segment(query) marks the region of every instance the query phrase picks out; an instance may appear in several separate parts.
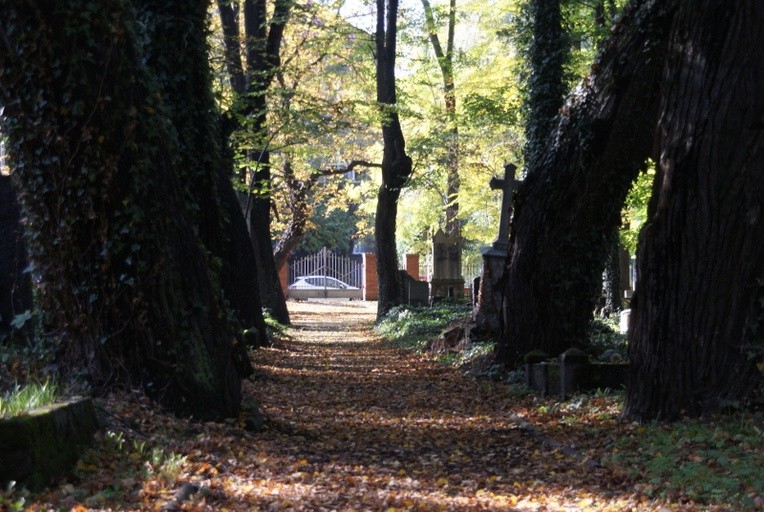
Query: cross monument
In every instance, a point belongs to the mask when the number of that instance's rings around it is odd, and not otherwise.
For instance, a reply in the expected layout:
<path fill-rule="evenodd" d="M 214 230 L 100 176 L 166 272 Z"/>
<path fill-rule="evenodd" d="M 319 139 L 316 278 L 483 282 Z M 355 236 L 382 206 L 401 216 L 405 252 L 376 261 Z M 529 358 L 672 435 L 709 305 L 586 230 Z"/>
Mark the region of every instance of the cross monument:
<path fill-rule="evenodd" d="M 501 311 L 501 291 L 499 283 L 503 273 L 509 245 L 510 221 L 512 210 L 512 195 L 519 182 L 514 178 L 517 167 L 513 164 L 509 163 L 504 166 L 504 179 L 495 177 L 491 179 L 489 185 L 492 190 L 502 190 L 502 197 L 498 235 L 492 246 L 482 250 L 483 267 L 473 316 L 478 330 L 494 335 L 498 335 L 500 329 L 499 318 Z"/>
<path fill-rule="evenodd" d="M 500 215 L 499 232 L 496 240 L 492 245 L 492 249 L 507 251 L 508 247 L 510 218 L 512 209 L 512 195 L 517 182 L 514 177 L 515 175 L 516 167 L 513 163 L 509 163 L 504 166 L 504 178 L 502 179 L 495 177 L 491 178 L 489 185 L 492 190 L 502 190 L 502 197 Z"/>

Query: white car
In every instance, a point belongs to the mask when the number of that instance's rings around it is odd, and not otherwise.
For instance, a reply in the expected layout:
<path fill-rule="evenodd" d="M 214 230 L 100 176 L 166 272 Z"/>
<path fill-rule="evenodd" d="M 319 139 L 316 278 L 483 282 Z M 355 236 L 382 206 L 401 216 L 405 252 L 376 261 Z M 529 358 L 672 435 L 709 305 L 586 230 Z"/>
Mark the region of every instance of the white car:
<path fill-rule="evenodd" d="M 291 290 L 359 290 L 358 287 L 351 286 L 337 279 L 326 276 L 300 276 L 295 279 L 295 282 L 287 287 Z"/>

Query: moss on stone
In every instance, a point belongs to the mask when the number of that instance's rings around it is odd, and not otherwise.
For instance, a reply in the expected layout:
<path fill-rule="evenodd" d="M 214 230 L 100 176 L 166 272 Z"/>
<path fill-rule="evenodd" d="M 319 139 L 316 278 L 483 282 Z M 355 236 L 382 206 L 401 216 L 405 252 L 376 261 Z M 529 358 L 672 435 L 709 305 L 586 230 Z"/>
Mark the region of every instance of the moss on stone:
<path fill-rule="evenodd" d="M 94 405 L 90 398 L 75 398 L 68 401 L 32 410 L 26 414 L 0 420 L 0 484 L 15 481 L 33 490 L 41 489 L 68 471 L 75 464 L 83 450 L 90 445 L 93 435 L 98 428 Z"/>

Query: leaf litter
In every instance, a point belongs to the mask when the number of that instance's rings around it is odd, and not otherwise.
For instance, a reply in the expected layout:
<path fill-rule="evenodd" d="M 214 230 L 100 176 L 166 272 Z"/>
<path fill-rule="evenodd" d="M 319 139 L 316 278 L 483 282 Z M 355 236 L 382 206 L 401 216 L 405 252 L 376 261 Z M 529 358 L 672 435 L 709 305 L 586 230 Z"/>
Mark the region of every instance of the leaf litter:
<path fill-rule="evenodd" d="M 633 432 L 636 426 L 618 423 L 614 402 L 606 397 L 591 397 L 585 408 L 575 408 L 575 403 L 553 410 L 531 397 L 519 397 L 508 388 L 469 378 L 455 368 L 437 364 L 433 359 L 396 348 L 372 332 L 375 303 L 289 303 L 294 326 L 274 347 L 252 352 L 256 373 L 243 385 L 244 405 L 240 418 L 221 422 L 201 422 L 169 416 L 137 392 L 115 394 L 98 401 L 107 425 L 71 475 L 38 495 L 15 489 L 2 495 L 0 506 L 12 510 L 55 510 L 332 511 L 462 511 L 485 510 L 530 511 L 608 511 L 729 510 L 686 501 L 649 498 L 642 484 L 617 464 L 599 465 L 618 437 Z M 252 422 L 256 410 L 262 411 L 264 422 Z"/>

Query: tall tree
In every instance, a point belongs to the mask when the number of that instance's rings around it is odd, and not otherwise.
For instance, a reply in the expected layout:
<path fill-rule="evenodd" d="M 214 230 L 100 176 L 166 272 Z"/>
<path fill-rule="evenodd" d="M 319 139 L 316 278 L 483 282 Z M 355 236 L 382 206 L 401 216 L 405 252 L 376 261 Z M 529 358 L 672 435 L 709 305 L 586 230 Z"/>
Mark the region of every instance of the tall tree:
<path fill-rule="evenodd" d="M 446 114 L 447 152 L 446 218 L 445 227 L 446 234 L 453 235 L 459 235 L 459 195 L 460 187 L 459 164 L 460 153 L 459 148 L 459 134 L 457 117 L 454 66 L 454 44 L 456 20 L 456 0 L 449 0 L 447 38 L 445 51 L 441 43 L 433 10 L 429 0 L 422 0 L 425 16 L 425 27 L 441 72 L 443 83 L 443 96 Z"/>
<path fill-rule="evenodd" d="M 580 88 L 574 91 L 561 111 L 554 136 L 548 138 L 539 159 L 518 189 L 505 274 L 503 332 L 497 355 L 501 361 L 510 365 L 520 362 L 526 352 L 537 348 L 555 356 L 570 347 L 583 343 L 594 306 L 594 301 L 601 287 L 601 272 L 605 261 L 610 234 L 620 221 L 620 211 L 630 186 L 651 150 L 658 110 L 660 69 L 667 41 L 670 2 L 653 0 L 641 3 L 626 13 Z"/>
<path fill-rule="evenodd" d="M 144 0 L 134 0 L 150 39 L 147 63 L 153 75 L 158 77 L 164 100 L 176 131 L 179 145 L 180 177 L 190 204 L 196 205 L 188 211 L 205 247 L 220 263 L 220 275 L 225 297 L 232 307 L 242 328 L 255 328 L 259 344 L 267 344 L 267 334 L 258 287 L 257 270 L 251 242 L 230 177 L 232 161 L 225 153 L 219 116 L 212 96 L 210 69 L 206 63 L 208 56 L 206 35 L 208 0 L 155 2 Z"/>
<path fill-rule="evenodd" d="M 49 335 L 58 339 L 60 369 L 70 372 L 85 370 L 95 389 L 117 384 L 142 385 L 148 394 L 179 413 L 208 418 L 236 415 L 240 401 L 240 380 L 249 367 L 238 350 L 216 274 L 191 221 L 189 200 L 180 182 L 181 148 L 157 83 L 145 66 L 144 37 L 132 4 L 122 0 L 57 2 L 43 1 L 17 2 L 2 0 L 0 24 L 0 102 L 4 107 L 2 128 L 7 135 L 10 162 L 21 189 L 20 198 L 26 217 L 30 256 L 41 279 L 39 298 Z"/>
<path fill-rule="evenodd" d="M 670 39 L 669 54 L 661 83 L 663 94 L 657 144 L 660 152 L 654 190 L 638 249 L 638 286 L 631 306 L 630 357 L 633 370 L 627 390 L 626 416 L 641 420 L 675 418 L 712 412 L 729 403 L 742 403 L 751 391 L 762 383 L 762 374 L 755 364 L 762 361 L 764 339 L 760 330 L 764 320 L 764 127 L 763 123 L 764 97 L 757 93 L 764 83 L 764 62 L 757 50 L 764 47 L 764 6 L 760 1 L 726 2 L 722 0 L 707 0 L 690 4 L 681 1 Z"/>
<path fill-rule="evenodd" d="M 396 240 L 396 221 L 398 201 L 401 192 L 412 172 L 412 159 L 406 154 L 405 143 L 396 106 L 395 60 L 396 56 L 398 0 L 377 0 L 375 43 L 377 102 L 381 112 L 383 140 L 382 183 L 379 189 L 375 221 L 375 231 L 378 281 L 379 285 L 377 319 L 381 318 L 393 307 L 402 302 L 402 289 L 399 281 Z"/>
<path fill-rule="evenodd" d="M 347 196 L 354 188 L 354 177 L 363 168 L 371 166 L 381 167 L 361 160 L 367 147 L 375 143 L 378 138 L 369 116 L 364 111 L 373 111 L 373 105 L 360 99 L 370 98 L 374 77 L 370 36 L 356 28 L 319 3 L 294 9 L 282 43 L 282 64 L 277 71 L 269 99 L 270 130 L 273 135 L 272 176 L 274 207 L 274 234 L 279 236 L 274 252 L 277 268 L 281 268 L 311 227 L 317 205 L 353 210 L 355 201 Z"/>
<path fill-rule="evenodd" d="M 569 38 L 563 26 L 563 19 L 561 9 L 561 0 L 530 0 L 528 8 L 532 23 L 532 34 L 529 47 L 527 51 L 530 64 L 530 74 L 527 86 L 526 113 L 525 130 L 526 134 L 525 165 L 526 171 L 537 169 L 539 160 L 543 159 L 544 144 L 555 127 L 557 113 L 562 105 L 567 89 L 564 79 L 564 66 L 569 61 L 570 49 Z"/>
<path fill-rule="evenodd" d="M 241 180 L 248 183 L 249 193 L 244 203 L 258 269 L 258 280 L 262 302 L 280 323 L 289 324 L 289 315 L 279 281 L 274 258 L 271 231 L 271 182 L 270 145 L 267 114 L 267 93 L 280 65 L 280 49 L 286 24 L 293 4 L 292 0 L 275 0 L 272 15 L 269 20 L 267 0 L 243 0 L 243 10 L 238 0 L 217 0 L 224 34 L 226 61 L 236 99 L 230 119 L 235 120 L 240 133 L 245 130 L 248 140 L 244 151 L 247 164 L 242 169 Z M 243 12 L 245 38 L 242 45 L 239 26 L 239 12 Z M 244 60 L 241 53 L 244 48 Z"/>

